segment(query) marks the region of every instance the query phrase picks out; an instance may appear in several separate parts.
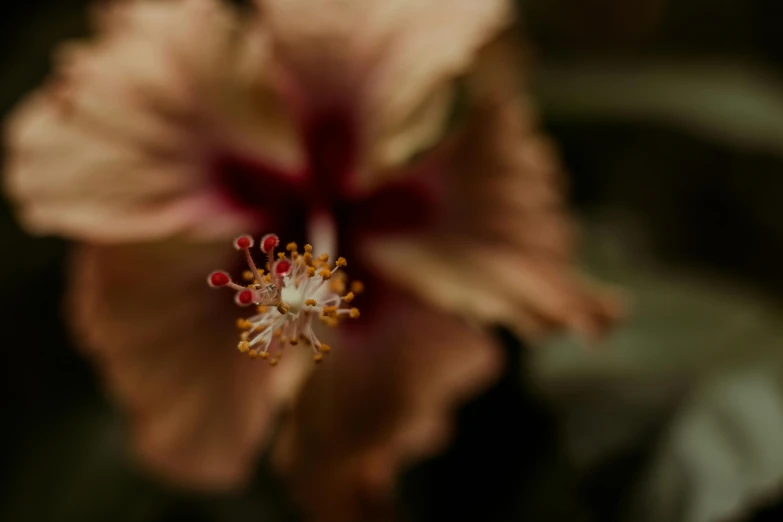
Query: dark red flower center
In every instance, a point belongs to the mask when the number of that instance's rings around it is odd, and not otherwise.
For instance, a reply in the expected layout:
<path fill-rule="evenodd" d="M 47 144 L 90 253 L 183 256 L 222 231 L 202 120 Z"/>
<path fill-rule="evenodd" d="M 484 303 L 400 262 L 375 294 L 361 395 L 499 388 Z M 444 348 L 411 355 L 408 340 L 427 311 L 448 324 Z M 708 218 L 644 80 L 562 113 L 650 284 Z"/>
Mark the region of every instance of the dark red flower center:
<path fill-rule="evenodd" d="M 319 113 L 305 122 L 302 134 L 307 157 L 304 173 L 286 173 L 257 159 L 224 154 L 214 158 L 213 169 L 218 186 L 231 203 L 247 213 L 258 215 L 264 229 L 253 232 L 260 233 L 273 230 L 285 241 L 307 242 L 307 219 L 318 213 L 326 213 L 334 219 L 338 233 L 337 253 L 351 259 L 350 277 L 365 280 L 368 291 L 365 301 L 375 300 L 369 294 L 379 292 L 381 283 L 362 261 L 358 251 L 362 241 L 367 237 L 408 232 L 425 227 L 433 217 L 436 197 L 413 172 L 368 193 L 359 193 L 351 184 L 357 157 L 358 139 L 355 122 L 348 111 L 332 110 Z"/>

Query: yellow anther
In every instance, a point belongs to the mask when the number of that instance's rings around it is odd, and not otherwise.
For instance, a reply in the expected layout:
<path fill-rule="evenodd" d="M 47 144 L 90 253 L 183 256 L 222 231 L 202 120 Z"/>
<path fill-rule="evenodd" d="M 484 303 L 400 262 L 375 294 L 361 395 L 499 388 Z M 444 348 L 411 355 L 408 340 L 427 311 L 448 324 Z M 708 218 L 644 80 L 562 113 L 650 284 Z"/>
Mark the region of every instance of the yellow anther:
<path fill-rule="evenodd" d="M 272 366 L 276 366 L 278 364 L 279 360 L 278 358 L 272 358 L 269 360 L 269 364 Z"/>
<path fill-rule="evenodd" d="M 258 352 L 255 350 L 249 352 L 249 356 L 251 359 L 255 359 L 259 357 L 259 352 Z"/>
<path fill-rule="evenodd" d="M 293 346 L 294 346 L 298 345 L 299 341 L 297 338 L 292 338 L 289 340 L 289 344 Z"/>
<path fill-rule="evenodd" d="M 360 312 L 358 308 L 351 308 L 349 314 L 350 317 L 356 319 L 354 318 L 358 318 L 360 316 Z"/>
<path fill-rule="evenodd" d="M 284 344 L 288 342 L 288 338 L 285 336 L 281 336 L 280 341 L 281 344 Z"/>
<path fill-rule="evenodd" d="M 278 328 L 278 329 L 275 330 L 273 334 L 275 338 L 276 337 L 281 337 L 282 333 L 282 330 Z"/>
<path fill-rule="evenodd" d="M 269 356 L 268 352 L 262 352 L 258 355 L 263 359 L 267 359 Z"/>
<path fill-rule="evenodd" d="M 318 260 L 321 262 L 328 262 L 329 256 L 328 254 L 324 253 L 318 257 Z"/>
<path fill-rule="evenodd" d="M 240 352 L 244 353 L 248 352 L 250 346 L 248 341 L 242 341 L 238 343 L 238 348 Z"/>
<path fill-rule="evenodd" d="M 343 299 L 345 303 L 349 303 L 355 298 L 355 294 L 352 292 L 350 292 L 344 296 Z"/>
<path fill-rule="evenodd" d="M 337 310 L 337 306 L 325 306 L 322 313 L 324 317 L 332 317 L 336 316 Z"/>
<path fill-rule="evenodd" d="M 315 275 L 315 268 L 311 266 L 307 268 L 307 272 L 306 272 L 308 277 L 314 277 Z"/>
<path fill-rule="evenodd" d="M 278 304 L 277 309 L 280 314 L 287 314 L 290 310 L 290 306 L 285 303 L 280 302 L 282 303 Z"/>
<path fill-rule="evenodd" d="M 306 252 L 302 257 L 305 264 L 309 265 L 307 266 L 312 266 L 313 264 L 313 257 L 311 253 L 310 252 Z"/>
<path fill-rule="evenodd" d="M 314 354 L 313 358 L 316 363 L 318 363 L 322 361 L 323 359 L 323 355 L 320 353 L 316 353 L 318 354 Z"/>
<path fill-rule="evenodd" d="M 339 319 L 336 317 L 327 317 L 322 319 L 322 322 L 328 326 L 333 328 L 339 326 Z"/>
<path fill-rule="evenodd" d="M 277 252 L 279 253 L 277 255 L 279 259 L 285 259 L 286 257 L 286 256 L 285 252 Z"/>
<path fill-rule="evenodd" d="M 253 273 L 249 270 L 245 270 L 242 275 L 243 279 L 246 281 L 254 281 L 254 277 Z"/>
<path fill-rule="evenodd" d="M 346 287 L 345 282 L 341 279 L 333 276 L 330 283 L 330 287 L 333 292 L 339 295 L 345 292 Z"/>
<path fill-rule="evenodd" d="M 248 329 L 252 327 L 252 325 L 249 321 L 244 318 L 239 318 L 236 323 L 238 328 L 244 330 Z"/>
<path fill-rule="evenodd" d="M 347 266 L 347 262 L 345 258 L 344 257 L 340 257 L 336 260 L 335 265 L 338 267 L 343 267 Z"/>
<path fill-rule="evenodd" d="M 307 306 L 316 306 L 317 304 L 316 300 L 312 299 L 307 299 L 304 304 Z"/>
<path fill-rule="evenodd" d="M 322 268 L 319 272 L 319 276 L 321 276 L 321 278 L 325 280 L 329 280 L 331 277 L 331 271 L 327 268 Z"/>
<path fill-rule="evenodd" d="M 331 351 L 331 347 L 329 345 L 325 344 L 322 343 L 319 347 L 319 351 L 323 353 L 328 353 Z"/>
<path fill-rule="evenodd" d="M 256 309 L 258 314 L 263 314 L 268 312 L 269 307 L 264 305 L 258 305 Z"/>
<path fill-rule="evenodd" d="M 306 253 L 311 253 L 313 249 L 312 245 L 308 244 L 305 244 L 304 249 Z"/>
<path fill-rule="evenodd" d="M 297 245 L 295 242 L 291 242 L 287 244 L 286 249 L 287 250 L 293 252 L 297 250 Z"/>
<path fill-rule="evenodd" d="M 243 341 L 247 341 L 249 338 L 249 332 L 245 331 L 244 331 L 240 333 L 240 340 Z"/>
<path fill-rule="evenodd" d="M 353 293 L 358 294 L 362 293 L 364 290 L 364 285 L 360 280 L 356 280 L 351 283 L 350 288 Z"/>
<path fill-rule="evenodd" d="M 267 284 L 271 284 L 272 282 L 272 277 L 271 273 L 268 273 L 263 276 L 263 282 Z"/>

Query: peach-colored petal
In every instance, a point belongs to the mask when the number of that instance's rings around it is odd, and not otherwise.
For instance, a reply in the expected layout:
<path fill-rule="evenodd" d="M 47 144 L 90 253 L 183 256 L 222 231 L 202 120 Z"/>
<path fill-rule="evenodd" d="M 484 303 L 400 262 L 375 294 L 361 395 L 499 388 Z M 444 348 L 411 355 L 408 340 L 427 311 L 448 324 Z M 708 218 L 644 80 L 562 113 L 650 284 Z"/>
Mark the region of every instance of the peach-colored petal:
<path fill-rule="evenodd" d="M 454 172 L 448 220 L 452 232 L 467 235 L 473 239 L 514 245 L 526 251 L 554 258 L 570 258 L 573 248 L 573 232 L 565 199 L 565 178 L 553 145 L 539 131 L 533 109 L 525 95 L 516 73 L 522 63 L 516 56 L 513 42 L 507 38 L 498 40 L 484 49 L 470 83 L 474 108 L 453 163 Z"/>
<path fill-rule="evenodd" d="M 512 248 L 466 240 L 458 243 L 439 242 L 432 238 L 423 239 L 378 241 L 368 246 L 367 254 L 374 266 L 391 281 L 411 291 L 430 304 L 486 324 L 503 324 L 520 336 L 533 340 L 563 328 L 575 330 L 591 338 L 600 336 L 623 311 L 616 296 L 597 287 L 576 273 L 566 264 L 544 258 L 539 259 Z"/>
<path fill-rule="evenodd" d="M 515 63 L 507 42 L 500 40 L 483 50 L 477 71 L 471 79 L 475 109 L 452 164 L 453 176 L 442 226 L 427 237 L 373 242 L 367 246 L 368 255 L 385 276 L 437 306 L 486 322 L 499 322 L 528 337 L 535 337 L 562 327 L 576 330 L 591 337 L 600 334 L 621 312 L 619 303 L 606 293 L 595 292 L 572 269 L 574 242 L 572 224 L 564 202 L 561 170 L 550 145 L 537 131 L 530 109 L 521 98 L 511 71 Z"/>
<path fill-rule="evenodd" d="M 481 48 L 495 38 L 514 21 L 510 3 L 504 0 L 492 0 L 477 2 L 471 0 L 449 1 L 431 1 L 426 2 L 400 1 L 400 19 L 392 26 L 387 49 L 377 67 L 371 71 L 370 81 L 363 106 L 363 115 L 368 124 L 365 138 L 369 146 L 365 154 L 370 171 L 401 165 L 414 154 L 437 143 L 444 133 L 457 96 L 455 80 L 471 70 Z"/>
<path fill-rule="evenodd" d="M 272 103 L 274 89 L 268 49 L 262 34 L 242 35 L 239 20 L 231 10 L 214 0 L 184 0 L 177 2 L 134 1 L 114 3 L 100 14 L 100 33 L 93 41 L 65 44 L 58 53 L 57 68 L 49 84 L 26 99 L 8 121 L 5 131 L 8 150 L 5 186 L 19 205 L 22 220 L 33 232 L 62 234 L 93 241 L 149 240 L 179 234 L 202 238 L 231 236 L 248 226 L 248 218 L 227 205 L 216 192 L 209 159 L 215 154 L 232 148 L 283 165 L 300 162 L 290 120 L 283 112 L 283 103 Z M 253 72 L 247 64 L 257 59 Z"/>
<path fill-rule="evenodd" d="M 75 257 L 69 303 L 76 331 L 85 348 L 103 374 L 111 396 L 129 416 L 134 443 L 143 465 L 179 484 L 197 487 L 222 488 L 238 486 L 253 469 L 257 453 L 269 434 L 270 426 L 279 407 L 291 398 L 312 362 L 306 352 L 300 359 L 294 353 L 276 368 L 250 359 L 236 350 L 238 335 L 235 322 L 239 314 L 229 293 L 213 292 L 206 284 L 206 274 L 227 261 L 226 255 L 236 254 L 220 245 L 149 244 L 130 246 L 82 246 Z"/>
<path fill-rule="evenodd" d="M 416 153 L 435 144 L 443 136 L 454 95 L 454 80 L 472 67 L 477 51 L 513 21 L 510 2 L 505 0 L 321 0 L 315 5 L 307 0 L 256 0 L 273 34 L 276 46 L 311 104 L 341 104 L 348 100 L 359 123 L 364 147 L 359 160 L 357 184 L 368 189 L 382 182 Z"/>
<path fill-rule="evenodd" d="M 275 455 L 276 464 L 290 480 L 295 492 L 315 520 L 345 521 L 377 519 L 367 510 L 387 503 L 399 469 L 413 460 L 438 452 L 448 442 L 451 413 L 461 402 L 486 386 L 500 371 L 501 355 L 487 335 L 442 312 L 408 301 L 401 301 L 388 309 L 382 324 L 364 342 L 340 346 L 306 384 L 289 421 L 285 423 Z"/>

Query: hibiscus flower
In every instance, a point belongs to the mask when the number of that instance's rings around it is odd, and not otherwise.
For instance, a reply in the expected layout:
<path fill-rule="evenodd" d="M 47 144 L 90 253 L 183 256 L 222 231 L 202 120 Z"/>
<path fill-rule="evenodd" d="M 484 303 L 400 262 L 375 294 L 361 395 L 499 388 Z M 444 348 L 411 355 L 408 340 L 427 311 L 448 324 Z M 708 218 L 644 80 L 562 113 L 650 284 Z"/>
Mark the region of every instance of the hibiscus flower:
<path fill-rule="evenodd" d="M 565 328 L 590 336 L 600 334 L 620 313 L 615 301 L 580 278 L 572 268 L 573 238 L 562 196 L 562 176 L 551 146 L 536 130 L 533 116 L 516 83 L 514 49 L 506 31 L 513 17 L 507 0 L 257 0 L 252 8 L 238 9 L 213 0 L 129 0 L 96 10 L 97 36 L 61 47 L 52 79 L 23 102 L 7 123 L 6 186 L 24 226 L 32 233 L 64 236 L 75 242 L 67 310 L 80 345 L 101 371 L 111 395 L 128 416 L 137 453 L 148 468 L 184 486 L 230 488 L 246 481 L 280 411 L 292 406 L 274 461 L 306 491 L 315 469 L 332 477 L 318 494 L 348 497 L 358 488 L 386 491 L 399 465 L 440 449 L 448 436 L 448 411 L 492 381 L 503 364 L 485 325 L 500 324 L 529 339 Z M 347 271 L 364 282 L 360 319 L 327 333 L 332 351 L 316 369 L 310 348 L 292 347 L 275 367 L 237 352 L 237 309 L 230 293 L 212 293 L 203 280 L 213 269 L 240 270 L 231 241 L 242 234 L 259 239 L 266 232 L 348 260 Z"/>

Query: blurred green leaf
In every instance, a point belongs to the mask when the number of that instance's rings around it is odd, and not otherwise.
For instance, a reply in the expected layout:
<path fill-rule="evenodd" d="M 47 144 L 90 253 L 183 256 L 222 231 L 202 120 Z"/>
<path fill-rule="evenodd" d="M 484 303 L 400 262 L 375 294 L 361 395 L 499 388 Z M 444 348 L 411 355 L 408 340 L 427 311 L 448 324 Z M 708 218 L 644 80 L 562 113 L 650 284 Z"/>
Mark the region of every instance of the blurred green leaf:
<path fill-rule="evenodd" d="M 652 452 L 652 466 L 643 482 L 637 469 L 626 469 L 616 481 L 636 493 L 631 509 L 635 512 L 627 519 L 642 522 L 719 522 L 741 508 L 756 507 L 774 493 L 783 493 L 783 328 L 779 304 L 768 297 L 703 273 L 697 275 L 654 263 L 632 233 L 620 234 L 615 224 L 588 226 L 586 262 L 591 272 L 625 287 L 633 300 L 632 314 L 597 351 L 586 351 L 571 339 L 551 340 L 534 353 L 532 374 L 538 388 L 555 406 L 564 425 L 566 439 L 575 462 L 586 477 L 628 452 Z"/>
<path fill-rule="evenodd" d="M 640 57 L 632 62 L 609 62 L 605 60 L 581 60 L 571 63 L 548 62 L 539 72 L 536 90 L 548 116 L 555 120 L 620 121 L 666 125 L 730 146 L 761 150 L 779 155 L 783 154 L 783 83 L 768 70 L 728 58 L 715 57 L 710 59 L 681 60 L 647 59 Z"/>
<path fill-rule="evenodd" d="M 746 368 L 729 369 L 701 383 L 676 419 L 655 455 L 649 476 L 637 496 L 630 519 L 642 522 L 717 522 L 742 519 L 783 493 L 783 353 L 778 352 L 765 361 Z M 772 341 L 778 349 L 783 345 L 783 336 Z"/>

